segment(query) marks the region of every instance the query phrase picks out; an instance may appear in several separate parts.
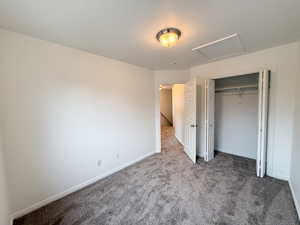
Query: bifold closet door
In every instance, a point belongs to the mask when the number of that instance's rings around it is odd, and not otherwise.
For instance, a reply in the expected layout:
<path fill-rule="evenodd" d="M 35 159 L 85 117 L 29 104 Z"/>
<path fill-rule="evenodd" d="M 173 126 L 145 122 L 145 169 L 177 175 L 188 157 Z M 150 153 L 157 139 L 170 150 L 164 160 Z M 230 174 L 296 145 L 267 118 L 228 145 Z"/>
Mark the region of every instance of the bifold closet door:
<path fill-rule="evenodd" d="M 196 78 L 195 78 L 185 83 L 184 90 L 184 116 L 185 120 L 184 122 L 185 126 L 184 139 L 184 151 L 193 162 L 194 163 L 196 163 L 196 126 L 197 128 L 196 121 L 196 94 L 197 87 Z"/>
<path fill-rule="evenodd" d="M 213 80 L 205 80 L 205 84 L 204 103 L 204 113 L 205 117 L 204 130 L 204 140 L 205 142 L 204 147 L 205 145 L 204 154 L 204 159 L 205 161 L 209 161 L 213 159 L 214 157 L 214 118 L 215 98 L 215 81 Z"/>
<path fill-rule="evenodd" d="M 269 91 L 270 71 L 268 70 L 262 70 L 259 74 L 258 95 L 259 100 L 258 113 L 258 139 L 257 160 L 257 176 L 260 177 L 264 177 L 266 170 L 266 163 L 267 141 L 267 137 L 268 119 L 268 115 L 269 95 Z"/>

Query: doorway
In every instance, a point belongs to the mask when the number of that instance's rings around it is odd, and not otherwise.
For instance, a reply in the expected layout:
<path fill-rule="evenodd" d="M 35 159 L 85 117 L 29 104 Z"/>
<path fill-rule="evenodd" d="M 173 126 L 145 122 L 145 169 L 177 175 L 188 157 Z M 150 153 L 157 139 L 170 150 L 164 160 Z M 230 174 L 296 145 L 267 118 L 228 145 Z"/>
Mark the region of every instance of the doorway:
<path fill-rule="evenodd" d="M 160 112 L 160 135 L 161 147 L 160 145 L 161 152 L 166 152 L 167 149 L 171 149 L 175 146 L 181 145 L 183 150 L 184 140 L 184 84 L 165 84 L 160 86 L 160 98 L 159 96 L 160 104 L 159 110 Z"/>
<path fill-rule="evenodd" d="M 168 152 L 168 151 L 173 148 L 170 147 L 174 138 L 173 118 L 172 89 L 172 85 L 160 85 L 160 123 L 161 143 L 161 152 L 164 153 Z"/>

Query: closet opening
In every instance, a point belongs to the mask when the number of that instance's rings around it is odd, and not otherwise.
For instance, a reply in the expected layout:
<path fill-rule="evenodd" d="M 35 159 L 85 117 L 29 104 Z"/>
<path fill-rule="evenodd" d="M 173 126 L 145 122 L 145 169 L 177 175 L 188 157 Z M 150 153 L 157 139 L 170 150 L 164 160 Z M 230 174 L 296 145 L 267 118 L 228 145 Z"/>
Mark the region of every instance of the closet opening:
<path fill-rule="evenodd" d="M 258 93 L 259 73 L 252 74 L 215 79 L 215 114 L 214 112 L 215 122 L 214 131 L 215 137 L 214 146 L 215 154 L 223 153 L 246 158 L 250 160 L 242 160 L 241 162 L 247 162 L 250 164 L 254 164 L 254 167 L 249 166 L 249 170 L 254 168 L 255 173 L 255 162 L 257 159 L 258 131 L 258 108 L 259 102 Z"/>
<path fill-rule="evenodd" d="M 199 124 L 198 147 L 199 155 L 203 157 L 206 162 L 213 160 L 216 153 L 228 154 L 249 159 L 247 162 L 254 162 L 253 170 L 259 177 L 263 177 L 266 172 L 267 150 L 268 114 L 270 79 L 270 71 L 266 70 L 262 70 L 256 73 L 235 76 L 201 80 L 199 82 L 200 91 L 198 104 L 199 112 L 197 118 Z"/>

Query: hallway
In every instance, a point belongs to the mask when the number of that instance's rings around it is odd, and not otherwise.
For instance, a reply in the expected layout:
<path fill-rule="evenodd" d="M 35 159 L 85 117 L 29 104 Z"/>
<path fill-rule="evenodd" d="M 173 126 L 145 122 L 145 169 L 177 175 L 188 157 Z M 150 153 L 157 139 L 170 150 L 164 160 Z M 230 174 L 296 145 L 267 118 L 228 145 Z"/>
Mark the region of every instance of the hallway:
<path fill-rule="evenodd" d="M 173 151 L 178 152 L 178 151 L 182 152 L 183 151 L 183 147 L 174 135 L 174 128 L 171 126 L 162 126 L 161 129 L 161 148 L 162 152 L 168 152 Z"/>
<path fill-rule="evenodd" d="M 174 136 L 172 127 L 162 127 L 162 153 L 154 155 L 138 163 L 97 182 L 92 185 L 51 204 L 15 221 L 14 225 L 155 225 L 294 225 L 298 225 L 296 212 L 287 182 L 278 180 L 268 177 L 262 179 L 257 177 L 253 173 L 253 161 L 248 161 L 240 157 L 236 157 L 225 154 L 218 154 L 215 159 L 208 164 L 199 159 L 195 166 L 183 152 L 183 148 Z"/>

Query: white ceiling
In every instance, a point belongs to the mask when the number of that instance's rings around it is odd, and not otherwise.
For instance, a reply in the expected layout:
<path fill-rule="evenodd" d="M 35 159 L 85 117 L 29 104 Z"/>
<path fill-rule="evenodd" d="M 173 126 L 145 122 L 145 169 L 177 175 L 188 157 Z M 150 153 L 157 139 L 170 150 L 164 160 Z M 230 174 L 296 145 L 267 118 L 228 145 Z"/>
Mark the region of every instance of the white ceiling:
<path fill-rule="evenodd" d="M 0 0 L 0 26 L 6 29 L 30 35 L 42 39 L 51 41 L 97 54 L 155 70 L 170 69 L 185 69 L 194 65 L 203 64 L 209 62 L 200 54 L 190 50 L 200 45 L 237 32 L 247 53 L 295 41 L 300 40 L 300 0 L 226 0 L 222 1 L 218 0 L 50 0 L 46 1 L 42 0 Z M 161 47 L 154 37 L 160 29 L 170 26 L 179 28 L 183 33 L 178 45 L 170 49 Z"/>

